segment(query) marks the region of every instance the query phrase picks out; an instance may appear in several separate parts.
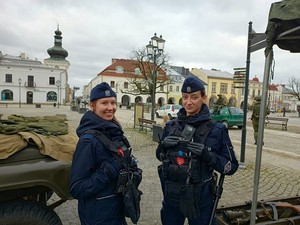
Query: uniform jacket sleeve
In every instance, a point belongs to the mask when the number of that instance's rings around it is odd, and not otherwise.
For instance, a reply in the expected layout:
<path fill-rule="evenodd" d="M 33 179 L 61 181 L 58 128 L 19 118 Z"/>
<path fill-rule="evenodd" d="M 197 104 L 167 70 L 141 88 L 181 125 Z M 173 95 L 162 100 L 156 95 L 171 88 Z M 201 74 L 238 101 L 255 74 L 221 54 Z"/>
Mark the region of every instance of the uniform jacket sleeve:
<path fill-rule="evenodd" d="M 210 166 L 215 170 L 222 174 L 231 175 L 235 173 L 237 171 L 238 167 L 238 162 L 236 158 L 232 144 L 228 134 L 228 129 L 222 124 L 216 124 L 216 126 L 208 136 L 205 143 L 208 147 L 210 150 L 213 157 L 213 162 Z"/>
<path fill-rule="evenodd" d="M 99 195 L 101 193 L 104 195 L 113 194 L 108 192 L 109 178 L 100 166 L 103 161 L 116 164 L 113 157 L 109 157 L 110 152 L 108 152 L 100 142 L 95 140 L 96 138 L 87 137 L 86 138 L 84 134 L 80 139 L 76 147 L 73 157 L 71 173 L 70 188 L 70 192 L 74 198 L 80 199 L 81 198 L 86 198 Z M 98 155 L 102 155 L 101 159 L 99 159 Z"/>

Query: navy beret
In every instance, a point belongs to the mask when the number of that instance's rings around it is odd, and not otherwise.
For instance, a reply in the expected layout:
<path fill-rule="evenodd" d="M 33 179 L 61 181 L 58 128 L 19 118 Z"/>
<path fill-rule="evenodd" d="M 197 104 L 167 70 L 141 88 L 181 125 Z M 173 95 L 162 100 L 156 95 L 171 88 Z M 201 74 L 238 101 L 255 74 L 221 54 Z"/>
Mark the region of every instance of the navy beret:
<path fill-rule="evenodd" d="M 93 101 L 102 98 L 112 97 L 116 97 L 116 94 L 112 89 L 106 82 L 103 82 L 99 84 L 92 89 L 90 95 L 90 101 Z"/>
<path fill-rule="evenodd" d="M 191 77 L 187 77 L 184 82 L 182 86 L 181 92 L 184 93 L 192 93 L 200 90 L 204 90 L 205 88 L 203 84 L 200 79 L 196 77 L 190 76 Z"/>

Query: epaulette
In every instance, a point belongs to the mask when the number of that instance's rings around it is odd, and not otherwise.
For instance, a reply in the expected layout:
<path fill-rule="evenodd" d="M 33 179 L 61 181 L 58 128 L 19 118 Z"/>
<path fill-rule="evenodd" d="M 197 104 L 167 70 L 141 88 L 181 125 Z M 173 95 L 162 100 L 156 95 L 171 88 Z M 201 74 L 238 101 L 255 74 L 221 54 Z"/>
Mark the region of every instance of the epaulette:
<path fill-rule="evenodd" d="M 215 127 L 222 129 L 226 126 L 225 125 L 219 122 L 217 123 L 216 123 Z"/>
<path fill-rule="evenodd" d="M 176 124 L 175 120 L 170 120 L 166 122 L 167 127 L 168 126 L 172 126 Z"/>
<path fill-rule="evenodd" d="M 92 140 L 94 137 L 94 135 L 89 133 L 84 133 L 81 138 L 83 139 L 81 140 Z"/>

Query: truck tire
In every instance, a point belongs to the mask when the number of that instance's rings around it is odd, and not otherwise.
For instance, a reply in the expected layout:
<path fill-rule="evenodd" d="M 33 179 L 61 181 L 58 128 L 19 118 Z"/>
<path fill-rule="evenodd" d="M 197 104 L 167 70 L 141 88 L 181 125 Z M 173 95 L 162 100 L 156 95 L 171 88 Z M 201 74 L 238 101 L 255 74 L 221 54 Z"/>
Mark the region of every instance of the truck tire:
<path fill-rule="evenodd" d="M 0 224 L 11 225 L 25 225 L 23 224 L 30 225 L 63 225 L 60 219 L 56 213 L 45 205 L 37 202 L 25 201 L 14 201 L 16 202 L 0 203 Z"/>

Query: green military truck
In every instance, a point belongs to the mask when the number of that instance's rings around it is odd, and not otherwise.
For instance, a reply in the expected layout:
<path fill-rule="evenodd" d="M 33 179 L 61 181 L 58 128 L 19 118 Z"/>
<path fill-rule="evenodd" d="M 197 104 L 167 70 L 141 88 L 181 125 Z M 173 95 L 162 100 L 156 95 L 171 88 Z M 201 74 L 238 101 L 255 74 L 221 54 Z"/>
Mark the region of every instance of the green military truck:
<path fill-rule="evenodd" d="M 59 225 L 63 223 L 53 209 L 69 199 L 71 199 L 68 189 L 69 183 L 70 167 L 70 163 L 57 160 L 45 155 L 41 154 L 37 146 L 33 145 L 28 145 L 26 148 L 5 159 L 0 159 L 0 224 L 11 225 L 22 225 L 26 224 L 33 225 Z M 58 200 L 48 201 L 54 193 L 59 197 Z"/>

